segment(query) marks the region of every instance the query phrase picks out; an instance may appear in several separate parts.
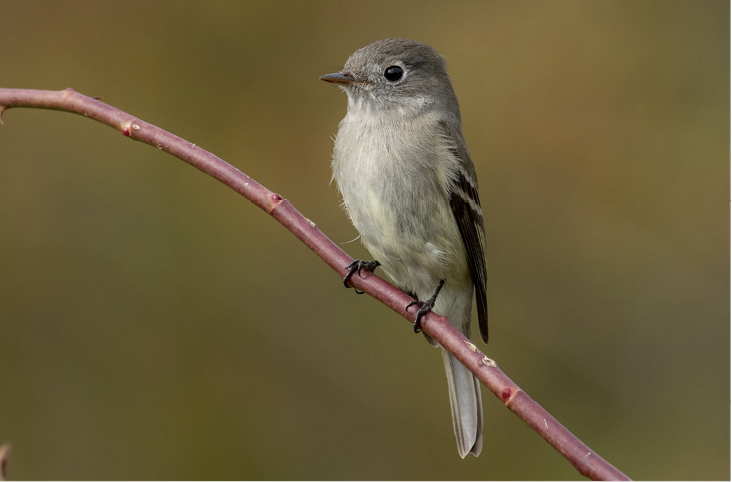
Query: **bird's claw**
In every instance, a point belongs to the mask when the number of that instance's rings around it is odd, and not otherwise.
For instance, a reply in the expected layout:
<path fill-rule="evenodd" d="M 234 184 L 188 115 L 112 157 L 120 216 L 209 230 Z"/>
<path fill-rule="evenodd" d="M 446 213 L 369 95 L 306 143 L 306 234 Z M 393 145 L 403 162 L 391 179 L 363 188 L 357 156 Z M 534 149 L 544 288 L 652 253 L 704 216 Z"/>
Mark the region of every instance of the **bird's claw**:
<path fill-rule="evenodd" d="M 435 302 L 438 295 L 444 284 L 444 280 L 440 280 L 440 281 L 433 295 L 427 300 L 423 302 L 416 300 L 409 302 L 405 309 L 406 311 L 413 305 L 417 304 L 421 305 L 416 315 L 413 325 L 415 334 L 421 332 L 421 320 L 424 315 L 429 312 L 434 308 Z"/>
<path fill-rule="evenodd" d="M 362 269 L 373 273 L 378 266 L 380 266 L 379 262 L 375 260 L 371 261 L 358 260 L 354 260 L 347 266 L 344 268 L 349 270 L 347 274 L 343 278 L 343 283 L 346 288 L 350 288 L 349 281 L 353 274 L 357 272 L 360 277 Z M 355 292 L 358 294 L 363 294 L 363 292 L 358 290 L 354 287 Z"/>

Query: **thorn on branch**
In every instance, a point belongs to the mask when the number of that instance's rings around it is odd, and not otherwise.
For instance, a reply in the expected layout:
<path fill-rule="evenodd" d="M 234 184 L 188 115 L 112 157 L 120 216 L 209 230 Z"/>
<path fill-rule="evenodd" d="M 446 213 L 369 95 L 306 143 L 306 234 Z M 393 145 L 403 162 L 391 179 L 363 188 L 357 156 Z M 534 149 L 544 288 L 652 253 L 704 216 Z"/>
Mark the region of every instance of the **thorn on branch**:
<path fill-rule="evenodd" d="M 134 131 L 138 131 L 142 128 L 137 124 L 135 124 L 130 122 L 128 123 L 122 127 L 122 132 L 124 136 L 130 137 L 133 130 Z"/>
<path fill-rule="evenodd" d="M 282 196 L 276 193 L 269 194 L 269 198 L 272 204 L 269 206 L 268 211 L 271 214 L 277 206 L 281 204 L 284 200 Z"/>
<path fill-rule="evenodd" d="M 507 387 L 503 389 L 501 393 L 501 396 L 504 401 L 504 402 L 509 400 L 509 399 L 513 393 L 513 390 L 509 387 Z"/>

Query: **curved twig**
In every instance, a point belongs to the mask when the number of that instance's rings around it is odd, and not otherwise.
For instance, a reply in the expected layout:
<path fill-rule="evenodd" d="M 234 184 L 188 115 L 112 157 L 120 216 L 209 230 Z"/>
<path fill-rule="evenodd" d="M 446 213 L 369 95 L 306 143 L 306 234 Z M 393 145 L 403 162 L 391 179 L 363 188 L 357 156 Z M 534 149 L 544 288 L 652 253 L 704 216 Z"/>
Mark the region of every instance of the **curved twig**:
<path fill-rule="evenodd" d="M 216 156 L 179 137 L 97 100 L 68 89 L 61 91 L 47 91 L 23 89 L 0 89 L 0 124 L 3 111 L 13 107 L 27 107 L 60 110 L 80 114 L 119 130 L 123 135 L 156 147 L 183 160 L 227 185 L 276 219 L 304 243 L 342 277 L 348 272 L 346 266 L 354 260 L 319 230 L 315 224 L 300 214 L 289 202 Z M 627 476 L 608 463 L 573 435 L 553 417 L 506 376 L 495 363 L 459 332 L 446 318 L 430 312 L 422 320 L 422 329 L 456 357 L 513 412 L 523 420 L 574 465 L 580 473 L 594 480 L 630 480 Z M 351 277 L 350 284 L 374 297 L 411 322 L 414 318 L 419 307 L 405 308 L 412 298 L 373 273 L 364 271 L 362 276 Z"/>

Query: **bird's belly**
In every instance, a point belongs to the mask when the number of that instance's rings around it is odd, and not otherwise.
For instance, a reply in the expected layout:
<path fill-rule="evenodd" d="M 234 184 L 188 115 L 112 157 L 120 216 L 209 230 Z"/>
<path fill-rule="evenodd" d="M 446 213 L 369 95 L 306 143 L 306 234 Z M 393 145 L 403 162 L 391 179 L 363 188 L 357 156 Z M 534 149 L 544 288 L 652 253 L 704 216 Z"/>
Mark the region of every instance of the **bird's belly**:
<path fill-rule="evenodd" d="M 392 176 L 375 174 L 372 169 L 370 173 L 360 173 L 357 183 L 342 191 L 344 202 L 354 225 L 360 233 L 362 241 L 374 258 L 379 261 L 386 272 L 400 287 L 421 296 L 432 292 L 440 280 L 464 279 L 468 275 L 467 256 L 455 221 L 447 199 L 443 194 L 440 186 L 431 185 L 428 178 L 406 177 L 403 181 Z"/>

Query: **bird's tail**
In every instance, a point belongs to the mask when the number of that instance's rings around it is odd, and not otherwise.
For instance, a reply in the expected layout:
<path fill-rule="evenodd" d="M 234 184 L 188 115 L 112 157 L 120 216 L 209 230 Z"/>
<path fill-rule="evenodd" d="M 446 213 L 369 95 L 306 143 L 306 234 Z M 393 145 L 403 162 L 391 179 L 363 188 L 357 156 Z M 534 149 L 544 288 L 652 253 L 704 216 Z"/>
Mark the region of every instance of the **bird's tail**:
<path fill-rule="evenodd" d="M 444 365 L 447 377 L 454 432 L 456 437 L 459 454 L 463 459 L 469 452 L 478 457 L 482 448 L 482 437 L 483 415 L 480 386 L 479 382 L 474 375 L 445 349 L 441 348 Z"/>

